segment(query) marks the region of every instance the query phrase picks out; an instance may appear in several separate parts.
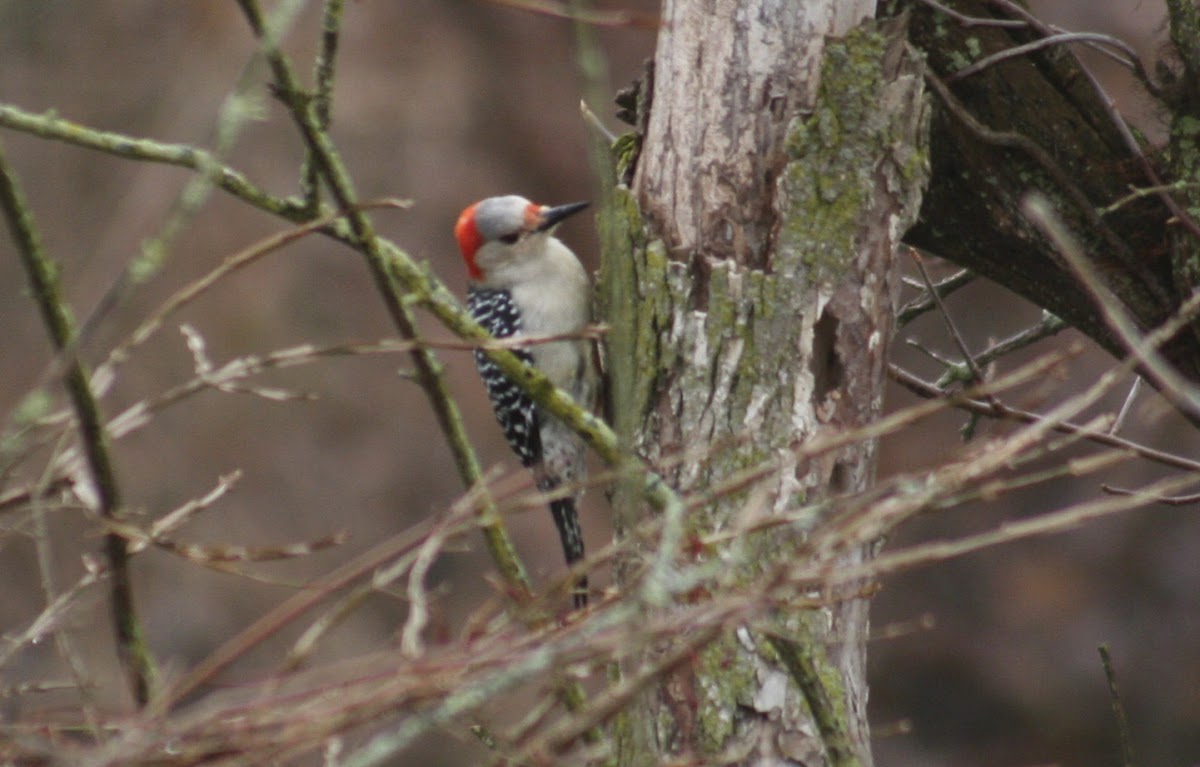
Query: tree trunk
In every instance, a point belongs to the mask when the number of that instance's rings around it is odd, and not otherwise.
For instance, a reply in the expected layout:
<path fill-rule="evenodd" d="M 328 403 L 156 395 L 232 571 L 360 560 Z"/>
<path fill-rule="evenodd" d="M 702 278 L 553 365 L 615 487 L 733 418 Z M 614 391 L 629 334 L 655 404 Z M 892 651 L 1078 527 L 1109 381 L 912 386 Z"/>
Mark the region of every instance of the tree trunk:
<path fill-rule="evenodd" d="M 605 219 L 604 299 L 610 324 L 610 376 L 615 427 L 632 448 L 657 466 L 679 492 L 694 497 L 744 469 L 776 462 L 769 484 L 707 503 L 688 518 L 690 541 L 743 524 L 747 514 L 785 514 L 821 498 L 864 489 L 874 477 L 875 442 L 859 442 L 810 462 L 797 462 L 791 448 L 817 435 L 865 424 L 879 414 L 893 311 L 893 253 L 916 214 L 927 173 L 921 64 L 906 45 L 901 22 L 884 28 L 866 21 L 875 3 L 861 0 L 667 0 L 658 44 L 648 118 L 631 192 L 619 192 Z M 796 594 L 796 606 L 766 611 L 755 625 L 735 626 L 646 696 L 619 734 L 622 764 L 659 764 L 671 754 L 724 755 L 722 764 L 870 764 L 865 681 L 866 600 L 844 592 Z M 736 577 L 748 583 L 773 563 L 795 561 L 805 538 L 805 525 L 797 521 L 785 530 L 741 537 Z M 642 510 L 618 496 L 618 523 L 628 529 Z M 871 556 L 871 550 L 840 550 L 831 566 Z M 729 552 L 689 546 L 688 556 L 727 557 Z M 818 596 L 826 606 L 801 608 Z"/>

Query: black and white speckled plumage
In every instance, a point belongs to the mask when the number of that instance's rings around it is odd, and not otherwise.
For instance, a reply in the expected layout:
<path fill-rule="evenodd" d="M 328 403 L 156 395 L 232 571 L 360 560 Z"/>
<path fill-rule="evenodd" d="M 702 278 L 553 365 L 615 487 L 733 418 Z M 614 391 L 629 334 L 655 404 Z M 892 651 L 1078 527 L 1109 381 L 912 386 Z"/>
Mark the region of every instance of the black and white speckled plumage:
<path fill-rule="evenodd" d="M 525 467 L 534 470 L 538 488 L 541 492 L 553 492 L 565 481 L 573 480 L 582 456 L 553 457 L 552 464 L 565 464 L 561 470 L 548 469 L 544 462 L 541 418 L 534 402 L 518 387 L 512 384 L 496 365 L 483 351 L 476 349 L 474 353 L 475 364 L 486 389 L 496 417 L 511 448 Z M 497 338 L 510 338 L 521 331 L 521 316 L 508 290 L 488 288 L 471 285 L 468 290 L 468 309 L 475 320 Z M 559 533 L 565 560 L 569 566 L 583 559 L 586 552 L 574 497 L 551 499 L 549 508 Z M 575 597 L 575 604 L 579 607 L 586 605 L 587 578 L 581 578 Z M 534 365 L 533 355 L 526 349 L 514 349 L 514 354 L 527 364 Z M 570 442 L 578 442 L 576 437 L 555 421 L 555 425 Z"/>
<path fill-rule="evenodd" d="M 474 353 L 475 364 L 485 386 L 495 414 L 511 447 L 526 468 L 533 467 L 542 460 L 542 452 L 537 412 L 534 403 L 520 388 L 512 384 L 482 350 L 476 349 Z M 504 289 L 493 289 L 471 286 L 468 291 L 468 310 L 476 321 L 498 339 L 510 338 L 521 330 L 521 317 L 509 291 Z M 533 355 L 526 349 L 514 349 L 514 354 L 527 364 L 533 365 Z"/>

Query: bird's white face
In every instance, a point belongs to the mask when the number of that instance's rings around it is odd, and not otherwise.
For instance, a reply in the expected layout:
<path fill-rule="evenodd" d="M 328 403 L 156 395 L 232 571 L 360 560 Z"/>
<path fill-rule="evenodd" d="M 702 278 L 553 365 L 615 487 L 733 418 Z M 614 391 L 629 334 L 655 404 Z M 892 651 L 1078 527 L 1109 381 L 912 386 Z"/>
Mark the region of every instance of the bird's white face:
<path fill-rule="evenodd" d="M 544 208 L 516 195 L 509 195 L 488 198 L 470 206 L 462 212 L 455 228 L 455 235 L 472 280 L 485 281 L 488 272 L 505 263 L 519 261 L 529 247 L 530 233 L 536 233 Z"/>
<path fill-rule="evenodd" d="M 488 280 L 489 273 L 519 264 L 535 256 L 541 250 L 543 242 L 555 225 L 565 218 L 586 207 L 586 203 L 577 203 L 556 207 L 539 205 L 517 195 L 507 195 L 488 198 L 470 206 L 461 213 L 455 228 L 455 235 L 472 279 L 484 282 Z"/>

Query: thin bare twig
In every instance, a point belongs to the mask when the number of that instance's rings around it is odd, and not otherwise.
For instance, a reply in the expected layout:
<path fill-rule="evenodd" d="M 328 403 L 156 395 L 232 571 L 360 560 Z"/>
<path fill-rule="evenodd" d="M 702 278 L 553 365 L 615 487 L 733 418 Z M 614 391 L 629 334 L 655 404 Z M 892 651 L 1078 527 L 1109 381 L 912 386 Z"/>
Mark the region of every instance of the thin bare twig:
<path fill-rule="evenodd" d="M 1108 215 L 1131 203 L 1149 196 L 1157 196 L 1174 191 L 1180 191 L 1199 188 L 1200 184 L 1195 182 L 1178 181 L 1171 183 L 1145 187 L 1129 187 L 1131 190 L 1129 194 L 1098 210 L 1100 215 Z"/>
<path fill-rule="evenodd" d="M 1118 48 L 1131 57 L 1130 60 L 1121 60 L 1127 67 L 1135 68 L 1136 53 L 1128 44 L 1110 35 L 1099 33 L 1077 32 L 1063 32 L 1050 35 L 1028 43 L 1003 50 L 979 60 L 947 77 L 947 82 L 957 82 L 1008 59 L 1023 56 L 1045 48 L 1071 43 L 1100 43 Z"/>
<path fill-rule="evenodd" d="M 39 580 L 46 606 L 54 604 L 60 596 L 54 573 L 54 548 L 44 501 L 53 471 L 52 465 L 47 465 L 40 475 L 31 496 L 31 517 L 33 525 L 34 545 L 38 566 Z M 99 738 L 101 732 L 100 721 L 91 680 L 83 657 L 77 650 L 75 641 L 70 632 L 59 625 L 54 628 L 54 640 L 60 655 L 66 661 L 80 695 L 83 718 L 93 737 Z M 60 435 L 56 453 L 70 437 L 70 431 L 63 431 Z M 92 563 L 85 559 L 85 570 L 91 571 Z"/>
<path fill-rule="evenodd" d="M 1086 258 L 1080 245 L 1055 213 L 1049 200 L 1037 192 L 1027 195 L 1021 207 L 1026 216 L 1051 242 L 1086 289 L 1109 328 L 1154 384 L 1175 407 L 1194 420 L 1200 420 L 1200 389 L 1181 375 L 1161 356 L 1156 347 L 1148 345 L 1130 314 L 1104 283 Z M 1189 320 L 1196 307 L 1188 311 L 1181 311 L 1180 316 Z"/>
<path fill-rule="evenodd" d="M 929 384 L 936 395 L 925 398 L 931 401 L 886 415 L 871 423 L 851 429 L 838 429 L 792 445 L 791 455 L 785 460 L 802 461 L 830 453 L 845 446 L 895 433 L 936 413 L 963 402 L 971 402 L 980 395 L 976 387 L 951 395 Z M 703 493 L 698 493 L 687 500 L 687 509 L 712 502 L 722 495 L 743 490 L 771 473 L 778 472 L 783 464 L 778 460 L 766 462 L 732 474 Z M 985 387 L 994 394 L 1025 383 L 1045 375 L 1077 352 L 1068 349 L 1055 351 L 988 382 Z M 819 507 L 821 511 L 827 511 L 835 505 L 828 502 Z M 811 520 L 801 526 L 809 528 L 812 524 Z"/>
<path fill-rule="evenodd" d="M 1116 674 L 1107 643 L 1098 645 L 1098 649 L 1109 690 L 1112 709 L 1117 723 L 1119 737 L 1122 749 L 1123 767 L 1132 767 L 1136 764 L 1131 731 L 1123 702 L 1118 689 Z"/>
<path fill-rule="evenodd" d="M 104 526 L 130 542 L 129 548 L 140 550 L 153 546 L 198 564 L 241 562 L 261 562 L 297 558 L 344 543 L 348 535 L 343 530 L 306 541 L 264 545 L 183 543 L 163 535 L 158 535 L 132 524 L 121 522 L 107 522 Z"/>
<path fill-rule="evenodd" d="M 1123 41 L 1115 38 L 1114 44 L 1129 56 L 1128 61 L 1115 56 L 1102 45 L 1091 43 L 1084 43 L 1090 47 L 1094 48 L 1116 60 L 1132 70 L 1148 93 L 1157 98 L 1161 98 L 1162 92 L 1151 76 L 1140 57 L 1133 48 Z M 1066 32 L 1063 28 L 1044 22 L 1035 14 L 1012 0 L 988 0 L 991 4 L 1001 8 L 1022 21 L 1044 37 Z M 1095 80 L 1087 69 L 1083 68 L 1084 73 L 1096 84 Z"/>
<path fill-rule="evenodd" d="M 1200 502 L 1200 494 L 1190 494 L 1179 496 L 1158 496 L 1153 498 L 1153 502 L 1165 505 L 1178 507 L 1195 505 Z M 1140 491 L 1117 487 L 1106 484 L 1101 486 L 1103 491 L 1111 495 L 1120 495 L 1124 496 L 1137 495 Z"/>
<path fill-rule="evenodd" d="M 129 298 L 132 293 L 164 267 L 176 240 L 207 201 L 219 182 L 221 160 L 231 152 L 241 131 L 258 113 L 256 102 L 260 97 L 254 92 L 261 78 L 263 53 L 260 47 L 243 67 L 231 90 L 221 103 L 214 131 L 214 154 L 217 162 L 198 167 L 199 173 L 190 177 L 173 201 L 157 231 L 143 240 L 140 250 L 128 263 L 117 278 L 102 295 L 90 314 L 81 324 L 78 333 L 79 343 L 86 343 L 108 314 Z M 277 3 L 272 12 L 272 23 L 281 30 L 291 25 L 304 4 L 303 0 Z"/>
<path fill-rule="evenodd" d="M 527 744 L 516 757 L 516 764 L 539 762 L 538 755 L 561 755 L 567 747 L 589 731 L 606 723 L 620 711 L 624 710 L 636 696 L 672 670 L 694 658 L 696 653 L 714 639 L 723 624 L 720 620 L 703 620 L 696 623 L 699 628 L 689 631 L 667 652 L 650 663 L 623 677 L 619 684 L 612 685 L 602 693 L 579 715 L 564 720 Z"/>
<path fill-rule="evenodd" d="M 141 322 L 131 335 L 116 345 L 91 375 L 92 389 L 101 397 L 116 378 L 116 368 L 128 358 L 134 349 L 149 339 L 162 325 L 168 317 L 188 305 L 229 275 L 294 241 L 319 230 L 337 220 L 339 214 L 330 214 L 306 225 L 288 229 L 266 238 L 228 257 L 212 271 L 179 290 Z M 58 373 L 66 356 L 72 349 L 65 349 L 43 371 L 36 386 L 42 386 Z M 0 510 L 27 501 L 28 493 L 8 493 L 0 499 Z M 405 208 L 410 204 L 406 201 L 385 200 L 376 202 L 364 203 L 364 207 Z M 61 473 L 53 479 L 52 485 L 62 486 L 67 481 Z M 117 423 L 119 417 L 109 424 L 111 430 Z M 68 415 L 64 412 L 59 420 L 65 422 Z M 223 372 L 230 373 L 227 365 Z"/>
<path fill-rule="evenodd" d="M 1135 376 L 1134 380 L 1117 416 L 1109 430 L 1109 434 L 1116 434 L 1120 432 L 1128 415 L 1131 411 L 1134 403 L 1140 391 L 1143 380 L 1140 376 Z"/>
<path fill-rule="evenodd" d="M 1033 423 L 1040 419 L 1040 415 L 1001 403 L 995 405 L 976 398 L 959 396 L 949 397 L 938 387 L 893 364 L 888 365 L 888 376 L 916 395 L 928 399 L 943 399 L 953 407 L 969 410 L 990 417 L 1027 423 Z M 1069 434 L 1080 434 L 1091 442 L 1128 451 L 1144 459 L 1173 468 L 1200 474 L 1200 463 L 1178 455 L 1158 450 L 1104 431 L 1090 430 L 1067 420 L 1054 425 L 1054 430 Z"/>
<path fill-rule="evenodd" d="M 424 544 L 413 548 L 398 556 L 390 563 L 376 570 L 369 580 L 354 589 L 312 623 L 293 644 L 281 669 L 280 674 L 299 668 L 315 649 L 319 641 L 333 628 L 342 622 L 372 594 L 387 587 L 406 573 L 411 571 L 418 557 L 429 552 L 428 540 L 438 538 L 438 550 L 451 538 L 464 533 L 474 526 L 468 524 L 473 510 L 481 500 L 481 492 L 474 491 L 466 494 L 456 502 L 449 512 L 441 516 Z M 485 475 L 485 482 L 490 482 L 497 473 L 494 469 Z M 426 598 L 422 589 L 417 601 Z M 410 657 L 418 657 L 420 653 L 409 653 Z"/>
<path fill-rule="evenodd" d="M 54 112 L 38 115 L 9 104 L 0 104 L 0 126 L 38 137 L 53 140 L 131 160 L 167 164 L 209 174 L 219 188 L 257 208 L 298 223 L 310 218 L 303 206 L 293 200 L 277 197 L 256 186 L 241 172 L 222 163 L 214 153 L 189 145 L 162 142 L 94 128 L 61 118 Z"/>
<path fill-rule="evenodd" d="M 1029 519 L 1005 523 L 993 530 L 955 540 L 922 544 L 882 554 L 873 561 L 827 574 L 825 580 L 836 583 L 854 582 L 961 557 L 986 549 L 1029 538 L 1058 534 L 1077 527 L 1085 522 L 1146 505 L 1162 495 L 1197 481 L 1194 476 L 1168 478 L 1123 498 L 1104 497 Z"/>
<path fill-rule="evenodd" d="M 1128 366 L 1126 362 L 1101 375 L 1098 380 L 1080 392 L 1053 407 L 1040 418 L 1001 440 L 993 440 L 984 451 L 979 451 L 967 458 L 937 467 L 918 483 L 913 483 L 900 494 L 877 501 L 864 502 L 866 496 L 849 509 L 841 509 L 838 516 L 812 534 L 808 543 L 818 560 L 829 561 L 829 557 L 851 546 L 862 545 L 875 540 L 915 514 L 932 507 L 943 498 L 969 483 L 978 481 L 1003 470 L 1042 441 L 1058 425 L 1077 415 L 1104 395 Z"/>
<path fill-rule="evenodd" d="M 1081 67 L 1084 76 L 1088 78 L 1094 91 L 1104 104 L 1111 121 L 1121 137 L 1130 153 L 1135 159 L 1142 173 L 1156 191 L 1156 195 L 1172 214 L 1174 221 L 1189 231 L 1192 235 L 1200 237 L 1200 226 L 1184 206 L 1180 205 L 1171 194 L 1172 187 L 1164 183 L 1154 164 L 1146 155 L 1141 142 L 1137 139 L 1117 107 L 1115 102 L 1103 87 L 1093 72 L 1085 67 Z M 1148 78 L 1142 82 L 1148 82 Z"/>
<path fill-rule="evenodd" d="M 219 477 L 217 485 L 208 493 L 200 498 L 189 500 L 171 512 L 158 519 L 152 524 L 149 533 L 152 538 L 168 536 L 192 518 L 197 513 L 210 507 L 231 490 L 234 485 L 241 479 L 242 473 L 239 469 Z"/>
<path fill-rule="evenodd" d="M 5 636 L 3 645 L 0 649 L 0 668 L 6 666 L 15 654 L 26 646 L 39 642 L 48 634 L 55 630 L 64 618 L 69 609 L 73 607 L 81 593 L 104 578 L 107 574 L 104 568 L 97 562 L 85 557 L 85 573 L 72 585 L 57 595 L 21 633 L 15 636 Z"/>
<path fill-rule="evenodd" d="M 160 714 L 168 710 L 190 693 L 207 682 L 247 652 L 325 599 L 332 593 L 357 579 L 384 563 L 415 549 L 432 526 L 434 520 L 426 520 L 385 541 L 310 583 L 305 589 L 295 594 L 231 638 L 164 690 L 149 708 L 153 713 Z"/>
<path fill-rule="evenodd" d="M 301 225 L 283 230 L 260 240 L 225 258 L 216 268 L 172 294 L 163 304 L 148 314 L 131 334 L 110 351 L 102 368 L 112 368 L 124 361 L 134 349 L 149 339 L 160 328 L 167 318 L 189 305 L 230 275 L 281 249 L 286 246 L 323 229 L 342 217 L 345 213 L 331 213 Z M 362 203 L 360 207 L 364 209 L 406 209 L 412 205 L 408 200 L 387 199 Z"/>
<path fill-rule="evenodd" d="M 975 17 L 969 16 L 934 0 L 916 0 L 923 4 L 955 20 L 963 26 L 968 28 L 977 26 L 988 27 L 1013 28 L 1024 28 L 1030 26 L 1026 21 L 1000 19 L 985 17 Z"/>
<path fill-rule="evenodd" d="M 922 289 L 922 294 L 906 304 L 897 312 L 897 327 L 903 327 L 919 316 L 929 311 L 935 307 L 933 294 Z M 977 276 L 968 270 L 964 269 L 939 282 L 935 283 L 934 288 L 938 295 L 943 298 L 972 283 Z M 912 281 L 913 286 L 919 284 Z"/>
<path fill-rule="evenodd" d="M 460 499 L 434 528 L 417 549 L 411 564 L 407 568 L 408 573 L 406 593 L 409 601 L 409 612 L 401 633 L 401 650 L 411 659 L 425 654 L 421 635 L 428 624 L 429 614 L 425 580 L 431 567 L 456 528 L 461 528 L 470 518 L 481 499 L 478 493 L 472 492 Z M 396 574 L 384 571 L 372 579 L 372 588 L 380 588 L 394 579 Z"/>
<path fill-rule="evenodd" d="M 601 10 L 574 7 L 569 4 L 552 0 L 485 0 L 496 5 L 505 6 L 532 13 L 566 19 L 593 26 L 603 27 L 655 29 L 662 23 L 657 15 L 624 10 Z"/>
<path fill-rule="evenodd" d="M 57 269 L 43 249 L 30 212 L 16 178 L 0 148 L 0 205 L 7 220 L 35 299 L 54 347 L 59 353 L 75 347 L 76 333 L 73 322 L 61 294 Z M 148 701 L 156 673 L 153 661 L 138 619 L 124 539 L 109 532 L 104 538 L 104 549 L 110 572 L 111 609 L 119 657 L 128 675 L 134 699 L 140 707 Z M 102 417 L 84 365 L 72 352 L 68 358 L 65 383 L 78 426 L 90 482 L 96 492 L 99 516 L 109 521 L 115 521 L 122 508 L 120 490 Z"/>
<path fill-rule="evenodd" d="M 1019 332 L 1008 338 L 995 343 L 975 356 L 979 365 L 986 365 L 1003 356 L 1027 347 L 1041 340 L 1055 335 L 1069 327 L 1065 321 L 1048 312 L 1043 311 L 1041 318 L 1037 324 Z"/>
<path fill-rule="evenodd" d="M 1010 492 L 1031 488 L 1056 479 L 1067 478 L 1084 478 L 1100 472 L 1108 471 L 1120 464 L 1136 458 L 1131 454 L 1114 450 L 1101 452 L 1081 458 L 1053 461 L 1051 466 L 1041 471 L 1023 472 L 1011 479 L 1000 477 L 959 491 L 949 492 L 929 506 L 929 511 L 933 512 L 958 508 L 971 501 L 993 501 Z M 1055 454 L 1064 447 L 1076 442 L 1085 440 L 1084 431 L 1080 433 L 1066 436 L 1046 445 L 1033 449 L 1012 460 L 1009 468 L 1015 469 Z M 1104 416 L 1083 425 L 1083 429 L 1100 430 Z"/>
<path fill-rule="evenodd" d="M 962 359 L 969 369 L 973 383 L 980 384 L 985 383 L 985 376 L 984 372 L 970 351 L 963 337 L 949 313 L 939 293 L 936 289 L 919 254 L 910 250 L 910 256 L 914 262 L 925 284 L 927 290 L 943 319 L 945 325 L 960 354 Z M 993 399 L 993 394 L 985 393 L 984 398 L 989 400 Z"/>
<path fill-rule="evenodd" d="M 333 84 L 344 9 L 344 0 L 326 0 L 323 7 L 320 46 L 314 62 L 313 79 L 315 86 L 313 97 L 314 119 L 321 130 L 329 130 L 332 120 Z M 311 151 L 306 149 L 300 175 L 301 196 L 310 215 L 316 215 L 320 208 L 319 172 Z"/>

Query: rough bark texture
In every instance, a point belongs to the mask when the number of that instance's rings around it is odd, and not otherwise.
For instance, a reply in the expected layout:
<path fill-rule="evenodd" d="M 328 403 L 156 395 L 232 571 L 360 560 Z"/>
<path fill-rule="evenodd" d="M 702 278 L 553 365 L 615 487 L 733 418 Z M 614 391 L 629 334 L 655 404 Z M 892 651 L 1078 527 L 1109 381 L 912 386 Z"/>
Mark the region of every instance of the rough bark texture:
<path fill-rule="evenodd" d="M 1105 215 L 1100 210 L 1127 196 L 1131 187 L 1154 185 L 1118 129 L 1104 101 L 1071 53 L 1060 46 L 1006 60 L 958 80 L 955 73 L 987 57 L 1038 38 L 1033 30 L 962 24 L 923 4 L 894 0 L 881 3 L 881 15 L 911 9 L 910 41 L 926 54 L 930 71 L 946 83 L 953 102 L 934 96 L 930 143 L 933 176 L 917 224 L 905 240 L 974 270 L 1054 313 L 1120 357 L 1126 351 L 1100 315 L 1096 303 L 1071 274 L 1051 244 L 1042 238 L 1019 210 L 1025 195 L 1034 189 L 1052 198 L 1057 213 L 1083 244 L 1090 260 L 1144 331 L 1163 323 L 1190 293 L 1200 271 L 1193 253 L 1196 237 L 1168 223 L 1173 215 L 1158 197 L 1146 196 Z M 1173 172 L 1157 169 L 1166 178 L 1186 178 L 1197 161 L 1194 136 L 1200 135 L 1194 72 L 1185 69 L 1167 100 L 1175 115 L 1169 159 Z M 1163 348 L 1163 355 L 1191 380 L 1200 380 L 1200 335 L 1184 332 Z M 945 4 L 971 17 L 1007 17 L 985 0 L 953 0 Z M 1172 1 L 1172 6 L 1195 8 L 1188 0 Z"/>
<path fill-rule="evenodd" d="M 1168 156 L 1168 168 L 1171 178 L 1195 180 L 1200 177 L 1200 7 L 1192 0 L 1169 0 L 1170 37 L 1174 48 L 1176 70 L 1166 98 L 1171 108 L 1170 149 Z M 1176 226 L 1169 229 L 1170 261 L 1177 291 L 1184 298 L 1200 285 L 1200 239 L 1182 227 Z M 1186 347 L 1180 353 L 1188 356 L 1191 366 L 1181 366 L 1186 375 L 1200 369 L 1200 363 L 1195 362 L 1196 346 L 1200 344 L 1200 321 L 1193 321 L 1193 333 L 1180 344 Z M 1176 198 L 1193 219 L 1200 218 L 1200 190 L 1193 186 L 1178 190 Z"/>
<path fill-rule="evenodd" d="M 823 432 L 860 425 L 878 415 L 892 311 L 892 259 L 900 237 L 914 219 L 926 175 L 921 65 L 905 44 L 903 30 L 854 25 L 871 11 L 873 2 L 667 2 L 657 55 L 653 102 L 632 194 L 619 192 L 606 217 L 605 299 L 612 328 L 609 339 L 615 427 L 637 452 L 657 463 L 676 488 L 687 494 L 701 492 L 743 468 L 779 462 L 766 496 L 732 495 L 712 502 L 688 519 L 697 534 L 732 527 L 751 506 L 759 513 L 786 513 L 811 500 L 866 487 L 873 477 L 875 444 L 855 444 L 812 464 L 792 461 L 789 447 Z M 757 626 L 739 627 L 714 643 L 647 697 L 621 733 L 622 764 L 657 764 L 670 753 L 722 754 L 738 764 L 869 764 L 864 663 L 868 605 L 845 594 L 828 594 L 832 608 L 782 611 Z M 748 581 L 769 563 L 795 557 L 805 533 L 799 526 L 738 542 L 750 555 L 730 562 Z M 839 553 L 847 562 L 871 555 L 867 550 Z M 773 641 L 762 630 L 766 626 L 789 641 Z"/>

